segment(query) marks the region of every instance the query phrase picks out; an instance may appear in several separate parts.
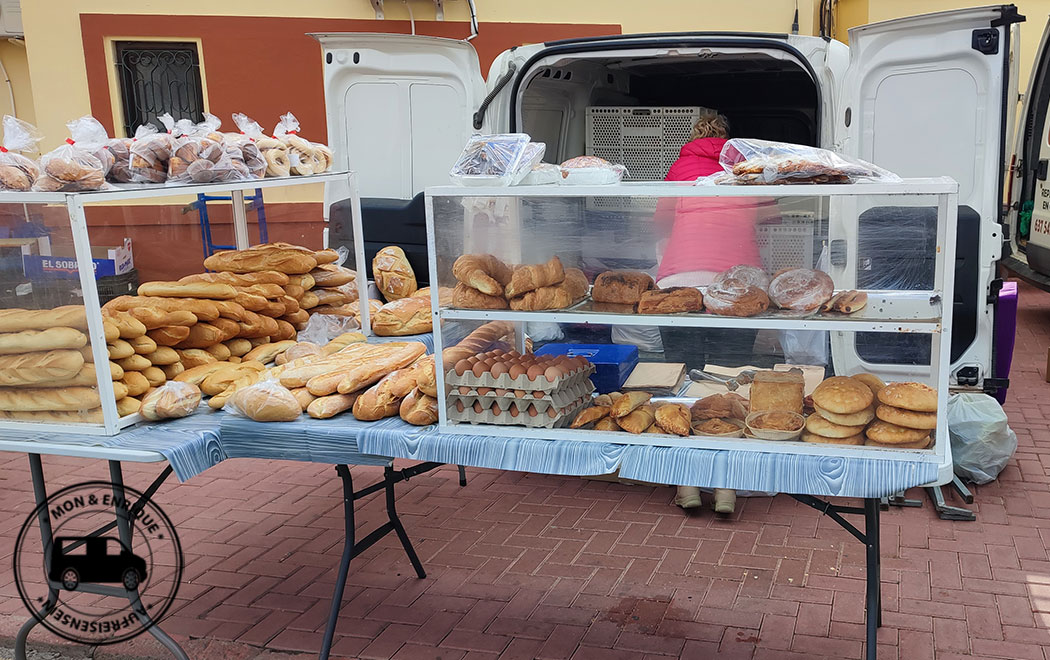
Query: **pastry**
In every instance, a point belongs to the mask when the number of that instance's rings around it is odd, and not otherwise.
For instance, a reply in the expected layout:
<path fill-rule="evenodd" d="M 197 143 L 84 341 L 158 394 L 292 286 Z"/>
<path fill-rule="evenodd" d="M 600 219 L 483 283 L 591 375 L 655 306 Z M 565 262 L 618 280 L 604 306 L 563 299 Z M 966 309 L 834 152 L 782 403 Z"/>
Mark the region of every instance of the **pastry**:
<path fill-rule="evenodd" d="M 637 312 L 637 304 L 625 304 L 596 302 L 592 302 L 591 308 L 594 312 L 616 314 L 633 314 Z"/>
<path fill-rule="evenodd" d="M 378 310 L 371 320 L 372 328 L 376 335 L 383 336 L 398 336 L 413 335 L 431 332 L 433 319 L 429 298 L 408 297 L 388 303 Z"/>
<path fill-rule="evenodd" d="M 878 443 L 889 444 L 911 443 L 919 441 L 929 436 L 930 431 L 926 429 L 914 429 L 898 426 L 876 418 L 867 428 L 865 434 L 868 439 Z"/>
<path fill-rule="evenodd" d="M 703 308 L 703 296 L 698 289 L 691 287 L 671 287 L 671 288 L 652 290 L 643 293 L 638 304 L 638 314 L 667 314 L 689 312 L 700 312 Z"/>
<path fill-rule="evenodd" d="M 733 433 L 742 432 L 742 427 L 738 425 L 720 418 L 713 418 L 694 422 L 692 426 L 692 430 L 699 435 L 723 435 Z"/>
<path fill-rule="evenodd" d="M 728 418 L 743 420 L 747 415 L 747 400 L 737 395 L 730 393 L 728 394 L 713 394 L 696 401 L 691 407 L 691 418 L 695 421 L 702 421 L 711 419 Z"/>
<path fill-rule="evenodd" d="M 373 260 L 373 275 L 376 285 L 388 301 L 396 300 L 410 296 L 417 288 L 416 278 L 404 252 L 399 246 L 387 246 L 378 251 Z"/>
<path fill-rule="evenodd" d="M 653 280 L 650 276 L 640 271 L 626 270 L 611 270 L 600 274 L 596 277 L 591 294 L 594 302 L 637 305 L 643 293 L 655 287 Z"/>
<path fill-rule="evenodd" d="M 654 409 L 652 405 L 646 403 L 636 408 L 626 415 L 622 416 L 616 418 L 616 423 L 624 430 L 630 433 L 636 434 L 640 434 L 644 432 L 654 423 L 655 419 Z"/>
<path fill-rule="evenodd" d="M 762 269 L 758 267 L 749 265 L 736 265 L 720 273 L 715 277 L 714 282 L 723 282 L 727 280 L 736 280 L 741 282 L 748 286 L 752 286 L 767 291 L 771 280 L 770 276 Z"/>
<path fill-rule="evenodd" d="M 800 414 L 786 411 L 769 411 L 761 413 L 750 418 L 749 426 L 754 429 L 781 431 L 799 431 L 805 424 Z"/>
<path fill-rule="evenodd" d="M 812 311 L 818 309 L 831 298 L 834 291 L 834 284 L 830 277 L 822 271 L 809 269 L 796 268 L 779 273 L 769 284 L 769 296 L 772 302 L 780 308 L 801 311 Z"/>
<path fill-rule="evenodd" d="M 825 437 L 834 438 L 841 438 L 857 436 L 864 431 L 864 425 L 852 426 L 848 426 L 836 424 L 824 418 L 818 414 L 814 414 L 807 417 L 805 425 L 807 431 L 813 434 Z"/>
<path fill-rule="evenodd" d="M 581 270 L 574 268 L 564 269 L 564 279 L 556 285 L 540 287 L 510 300 L 510 308 L 516 310 L 529 310 L 529 311 L 567 308 L 584 298 L 589 287 L 586 277 Z"/>
<path fill-rule="evenodd" d="M 824 380 L 813 392 L 813 398 L 815 405 L 836 414 L 847 414 L 858 413 L 869 407 L 874 399 L 872 392 L 863 382 L 848 377 L 836 376 Z"/>
<path fill-rule="evenodd" d="M 923 384 L 911 382 L 891 383 L 879 391 L 878 399 L 881 403 L 906 410 L 921 412 L 937 412 L 937 390 Z"/>
<path fill-rule="evenodd" d="M 750 389 L 750 412 L 771 411 L 782 411 L 800 414 L 803 412 L 804 398 L 804 379 L 802 373 L 796 370 L 789 371 L 762 371 L 756 372 Z"/>
<path fill-rule="evenodd" d="M 866 306 L 868 297 L 867 293 L 854 290 L 845 290 L 833 295 L 830 299 L 821 305 L 820 310 L 823 312 L 833 311 L 847 314 L 852 313 Z"/>
<path fill-rule="evenodd" d="M 610 416 L 617 419 L 624 417 L 639 407 L 647 403 L 653 397 L 650 393 L 634 391 L 626 393 L 614 402 L 610 410 Z M 648 427 L 648 422 L 640 431 L 636 431 L 640 434 L 643 429 Z M 653 423 L 651 419 L 649 423 Z"/>
<path fill-rule="evenodd" d="M 805 429 L 801 435 L 800 439 L 804 442 L 822 444 L 861 445 L 865 444 L 863 433 L 851 436 L 843 437 L 828 437 L 812 433 Z"/>
<path fill-rule="evenodd" d="M 813 405 L 814 412 L 832 423 L 844 426 L 863 426 L 875 418 L 875 410 L 874 406 L 870 406 L 859 412 L 848 414 L 837 414 L 827 410 L 818 405 Z"/>
<path fill-rule="evenodd" d="M 511 268 L 493 255 L 485 254 L 461 255 L 452 266 L 452 274 L 459 282 L 488 296 L 504 296 L 504 287 L 510 283 L 512 275 Z"/>
<path fill-rule="evenodd" d="M 467 309 L 508 309 L 509 305 L 507 300 L 501 295 L 489 295 L 484 293 L 461 282 L 453 289 L 452 306 L 456 308 Z"/>
<path fill-rule="evenodd" d="M 564 268 L 558 256 L 554 256 L 543 264 L 521 266 L 517 267 L 512 273 L 510 282 L 506 285 L 504 294 L 508 298 L 513 298 L 542 287 L 548 287 L 562 282 L 565 277 Z"/>
<path fill-rule="evenodd" d="M 881 420 L 895 425 L 913 429 L 932 430 L 936 428 L 938 415 L 934 412 L 918 412 L 880 404 L 876 409 L 875 414 Z"/>
<path fill-rule="evenodd" d="M 594 405 L 580 411 L 576 416 L 570 425 L 570 428 L 575 429 L 583 428 L 589 424 L 592 424 L 609 415 L 610 407 L 606 405 Z"/>
<path fill-rule="evenodd" d="M 691 419 L 689 408 L 682 404 L 678 403 L 669 403 L 658 406 L 655 412 L 655 422 L 662 431 L 672 434 L 682 436 L 686 436 L 690 435 Z"/>
<path fill-rule="evenodd" d="M 618 432 L 623 430 L 613 417 L 604 417 L 594 424 L 593 430 L 604 431 L 613 431 Z"/>
<path fill-rule="evenodd" d="M 738 317 L 748 317 L 757 315 L 767 310 L 770 302 L 768 294 L 760 288 L 735 279 L 727 279 L 722 281 L 715 282 L 708 286 L 704 293 L 704 302 L 706 310 L 718 315 Z"/>

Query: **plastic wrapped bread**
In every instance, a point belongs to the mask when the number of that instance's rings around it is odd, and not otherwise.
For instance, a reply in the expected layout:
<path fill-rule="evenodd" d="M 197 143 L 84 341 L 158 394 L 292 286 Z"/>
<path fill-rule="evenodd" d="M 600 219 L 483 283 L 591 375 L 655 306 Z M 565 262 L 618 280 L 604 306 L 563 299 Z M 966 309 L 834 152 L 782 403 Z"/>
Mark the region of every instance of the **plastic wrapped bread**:
<path fill-rule="evenodd" d="M 43 192 L 67 192 L 86 191 L 103 189 L 107 185 L 105 179 L 106 170 L 103 163 L 96 154 L 109 140 L 104 128 L 94 117 L 86 116 L 67 123 L 71 137 L 62 145 L 41 157 L 40 162 L 41 173 L 33 185 L 33 190 Z"/>
<path fill-rule="evenodd" d="M 3 141 L 0 147 L 0 189 L 26 191 L 31 189 L 39 174 L 39 168 L 35 162 L 19 152 L 35 152 L 42 137 L 38 130 L 33 125 L 6 114 L 2 119 L 3 129 Z"/>

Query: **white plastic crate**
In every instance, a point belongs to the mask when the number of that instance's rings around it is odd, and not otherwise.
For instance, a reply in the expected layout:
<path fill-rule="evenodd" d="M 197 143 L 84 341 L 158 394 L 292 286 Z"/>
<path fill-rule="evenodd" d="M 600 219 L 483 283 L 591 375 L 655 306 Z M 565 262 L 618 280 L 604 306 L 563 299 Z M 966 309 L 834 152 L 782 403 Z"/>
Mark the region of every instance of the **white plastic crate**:
<path fill-rule="evenodd" d="M 756 240 L 764 267 L 767 272 L 773 273 L 786 268 L 812 268 L 814 263 L 814 215 L 810 212 L 784 212 L 781 223 L 756 225 Z"/>

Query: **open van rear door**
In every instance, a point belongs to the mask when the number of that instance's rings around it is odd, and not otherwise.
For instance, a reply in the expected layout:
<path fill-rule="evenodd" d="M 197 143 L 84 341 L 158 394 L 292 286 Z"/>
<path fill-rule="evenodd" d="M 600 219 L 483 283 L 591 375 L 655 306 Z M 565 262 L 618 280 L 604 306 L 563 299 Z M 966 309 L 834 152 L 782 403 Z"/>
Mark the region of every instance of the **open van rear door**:
<path fill-rule="evenodd" d="M 1024 20 L 1011 4 L 927 14 L 863 26 L 850 30 L 851 63 L 843 83 L 835 126 L 837 144 L 847 153 L 878 164 L 904 177 L 951 176 L 959 183 L 958 246 L 952 326 L 952 380 L 962 385 L 978 385 L 991 371 L 993 317 L 989 301 L 1001 251 L 1001 211 L 1005 140 L 1015 107 L 1010 95 L 1011 50 L 1016 47 L 1015 24 Z M 932 230 L 931 214 L 921 208 L 877 208 L 857 209 L 864 219 L 856 253 L 832 265 L 837 282 L 859 288 L 897 288 L 919 290 L 932 288 L 932 269 L 916 261 L 929 254 L 922 242 Z M 847 374 L 873 366 L 886 372 L 915 373 L 914 364 L 927 364 L 931 338 L 918 336 L 833 333 L 832 348 L 836 368 Z"/>

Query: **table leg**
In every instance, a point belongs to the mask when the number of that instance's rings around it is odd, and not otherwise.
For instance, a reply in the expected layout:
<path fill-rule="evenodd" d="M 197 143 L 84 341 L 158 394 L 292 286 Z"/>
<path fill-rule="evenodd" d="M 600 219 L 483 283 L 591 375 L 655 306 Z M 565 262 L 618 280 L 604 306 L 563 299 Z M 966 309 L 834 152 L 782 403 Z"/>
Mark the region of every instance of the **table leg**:
<path fill-rule="evenodd" d="M 38 514 L 38 523 L 41 533 L 42 546 L 44 550 L 45 566 L 50 566 L 50 552 L 53 540 L 53 530 L 51 522 L 50 512 L 47 507 L 42 505 L 47 501 L 47 494 L 40 454 L 28 454 L 30 469 L 36 505 L 39 509 Z M 26 645 L 29 632 L 54 610 L 58 600 L 58 591 L 52 587 L 49 590 L 48 600 L 43 607 L 20 628 L 16 636 L 14 654 L 15 660 L 26 660 Z"/>
<path fill-rule="evenodd" d="M 396 533 L 419 579 L 424 579 L 426 575 L 425 571 L 397 514 L 395 506 L 395 496 L 394 485 L 397 481 L 392 466 L 387 466 L 384 471 L 384 480 L 386 487 L 386 505 L 389 522 Z"/>
<path fill-rule="evenodd" d="M 354 555 L 355 545 L 355 526 L 354 507 L 355 495 L 353 489 L 353 483 L 349 468 L 345 465 L 337 465 L 336 470 L 341 478 L 343 489 L 344 523 L 344 546 L 340 562 L 328 620 L 325 631 L 319 656 L 320 660 L 327 660 L 329 656 L 340 609 L 350 562 Z"/>

